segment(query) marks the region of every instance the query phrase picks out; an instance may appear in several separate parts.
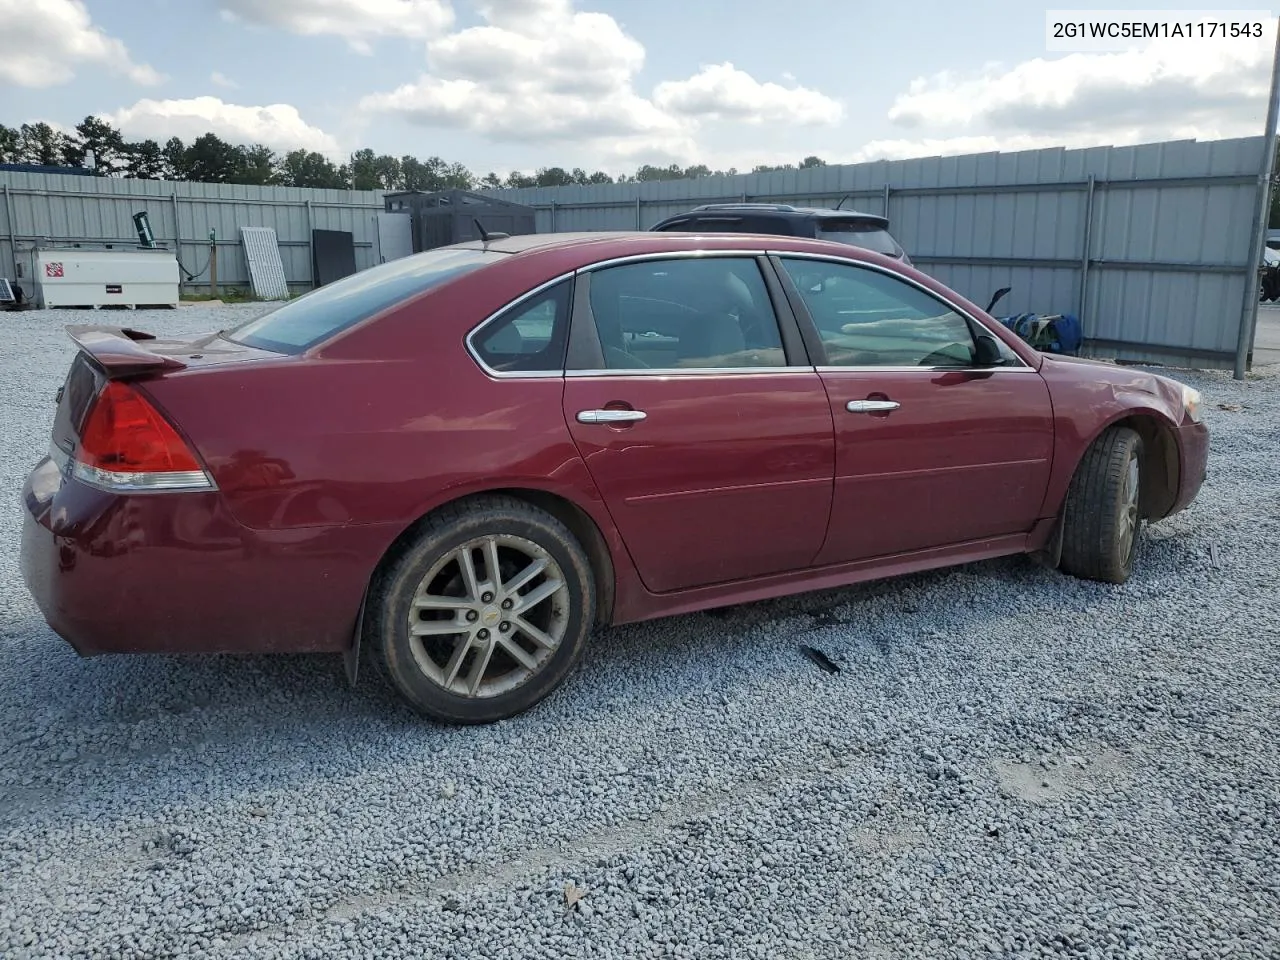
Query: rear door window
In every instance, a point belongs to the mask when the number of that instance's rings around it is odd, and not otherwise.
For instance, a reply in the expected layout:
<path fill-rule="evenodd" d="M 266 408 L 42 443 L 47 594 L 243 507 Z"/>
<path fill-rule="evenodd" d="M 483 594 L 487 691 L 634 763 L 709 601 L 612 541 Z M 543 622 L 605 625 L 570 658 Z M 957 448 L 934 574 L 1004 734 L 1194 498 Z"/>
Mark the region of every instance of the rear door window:
<path fill-rule="evenodd" d="M 349 276 L 313 291 L 231 331 L 225 338 L 252 347 L 285 354 L 297 354 L 402 301 L 500 260 L 505 254 L 475 249 L 450 249 L 428 252 L 395 260 Z"/>
<path fill-rule="evenodd" d="M 621 265 L 592 272 L 590 282 L 590 304 L 603 354 L 605 369 L 697 369 L 743 367 L 784 367 L 787 363 L 777 320 L 756 260 L 748 257 L 693 257 Z"/>

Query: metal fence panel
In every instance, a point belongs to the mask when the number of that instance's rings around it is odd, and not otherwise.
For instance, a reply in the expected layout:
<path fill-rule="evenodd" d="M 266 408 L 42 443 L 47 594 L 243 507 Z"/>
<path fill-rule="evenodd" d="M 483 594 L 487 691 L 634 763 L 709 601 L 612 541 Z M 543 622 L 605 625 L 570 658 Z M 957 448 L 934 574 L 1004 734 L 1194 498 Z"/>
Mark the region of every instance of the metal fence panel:
<path fill-rule="evenodd" d="M 920 267 L 983 306 L 997 287 L 1013 287 L 1000 312 L 1079 313 L 1091 353 L 1125 359 L 1231 367 L 1246 291 L 1258 282 L 1248 245 L 1263 137 L 1208 142 L 1180 141 L 1135 146 L 1042 150 L 877 162 L 688 180 L 495 191 L 502 198 L 536 208 L 538 232 L 643 229 L 699 203 L 756 200 L 851 208 L 889 215 L 894 232 Z M 218 232 L 220 284 L 247 287 L 248 277 L 237 233 L 243 225 L 275 229 L 288 281 L 295 288 L 311 285 L 311 229 L 352 231 L 359 270 L 377 263 L 375 215 L 383 210 L 381 193 L 125 180 L 4 172 L 0 176 L 0 274 L 36 240 L 113 242 L 134 245 L 132 213 L 146 208 L 158 241 L 178 244 L 183 265 L 200 274 L 207 263 L 209 230 Z M 192 286 L 208 283 L 206 272 Z"/>
<path fill-rule="evenodd" d="M 376 264 L 376 214 L 384 209 L 379 191 L 316 190 L 286 187 L 127 180 L 0 171 L 0 275 L 12 275 L 11 263 L 28 261 L 30 249 L 38 242 L 137 245 L 131 216 L 146 209 L 157 242 L 177 251 L 184 268 L 199 276 L 183 288 L 196 291 L 208 287 L 209 233 L 217 235 L 219 287 L 249 287 L 250 279 L 240 239 L 240 227 L 267 227 L 276 230 L 286 277 L 291 289 L 306 289 L 312 286 L 311 229 L 345 230 L 353 233 L 358 269 Z"/>
<path fill-rule="evenodd" d="M 1263 137 L 1206 142 L 1187 141 L 1076 150 L 1062 148 L 869 163 L 691 180 L 503 190 L 501 197 L 536 208 L 539 232 L 643 229 L 700 203 L 751 200 L 831 207 L 844 198 L 846 207 L 882 214 L 887 211 L 893 231 L 920 267 L 982 306 L 998 287 L 1012 287 L 999 312 L 1077 313 L 1082 319 L 1090 353 L 1123 359 L 1231 368 L 1246 290 L 1258 283 L 1249 248 L 1255 190 L 1262 157 Z"/>

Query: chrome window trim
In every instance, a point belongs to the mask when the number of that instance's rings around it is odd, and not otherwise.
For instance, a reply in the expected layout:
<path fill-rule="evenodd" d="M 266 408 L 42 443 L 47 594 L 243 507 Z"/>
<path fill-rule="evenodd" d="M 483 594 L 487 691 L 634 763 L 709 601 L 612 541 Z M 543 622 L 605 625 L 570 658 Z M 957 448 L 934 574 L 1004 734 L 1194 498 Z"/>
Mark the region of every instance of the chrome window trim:
<path fill-rule="evenodd" d="M 881 372 L 904 373 L 914 372 L 929 373 L 965 373 L 969 374 L 1016 373 L 1036 373 L 1035 368 L 1022 364 L 1018 366 L 971 367 L 953 366 L 902 366 L 892 365 L 876 366 L 872 365 L 854 366 L 838 366 L 822 365 L 814 368 L 819 373 L 842 373 L 851 372 L 866 373 Z"/>
<path fill-rule="evenodd" d="M 811 375 L 818 371 L 814 366 L 781 366 L 677 368 L 633 368 L 574 370 L 566 371 L 565 377 L 634 376 L 663 376 L 738 375 Z"/>
<path fill-rule="evenodd" d="M 475 343 L 475 339 L 489 325 L 522 303 L 543 293 L 548 289 L 575 276 L 578 271 L 571 270 L 542 283 L 505 304 L 492 313 L 469 331 L 464 340 L 466 350 L 473 360 L 488 377 L 496 379 L 531 379 L 562 378 L 565 372 L 562 364 L 559 369 L 542 371 L 498 371 L 489 366 L 483 359 Z"/>
<path fill-rule="evenodd" d="M 769 250 L 766 255 L 783 259 L 802 259 L 831 262 L 853 267 L 872 270 L 903 282 L 946 305 L 960 316 L 976 324 L 988 333 L 994 335 L 989 325 L 956 304 L 920 283 L 896 271 L 868 262 L 848 259 L 836 255 L 821 253 Z M 981 368 L 967 367 L 873 367 L 822 367 L 818 369 L 831 371 L 846 370 L 939 370 L 978 372 L 992 371 L 1027 370 L 1035 372 L 1034 368 L 1014 352 L 1019 365 Z"/>
<path fill-rule="evenodd" d="M 623 264 L 656 260 L 732 257 L 756 259 L 762 256 L 822 261 L 876 271 L 903 282 L 932 297 L 989 333 L 991 329 L 986 323 L 934 291 L 897 271 L 864 261 L 850 259 L 831 254 L 754 248 L 745 249 L 662 251 L 611 258 L 568 271 L 542 283 L 499 308 L 474 327 L 464 339 L 467 352 L 486 375 L 494 379 L 540 379 L 570 376 L 672 375 L 777 374 L 797 373 L 882 372 L 964 372 L 968 373 L 1037 372 L 1019 356 L 1017 366 L 984 367 L 856 366 L 787 366 L 708 368 L 636 368 L 606 370 L 496 371 L 483 361 L 473 340 L 490 324 L 521 303 L 576 275 Z"/>
<path fill-rule="evenodd" d="M 756 260 L 768 254 L 765 250 L 757 248 L 751 249 L 730 249 L 667 251 L 623 256 L 597 262 L 580 268 L 578 272 L 586 273 L 622 264 L 652 260 L 695 259 L 718 257 L 735 257 Z M 714 236 L 734 236 L 730 234 L 717 234 Z"/>

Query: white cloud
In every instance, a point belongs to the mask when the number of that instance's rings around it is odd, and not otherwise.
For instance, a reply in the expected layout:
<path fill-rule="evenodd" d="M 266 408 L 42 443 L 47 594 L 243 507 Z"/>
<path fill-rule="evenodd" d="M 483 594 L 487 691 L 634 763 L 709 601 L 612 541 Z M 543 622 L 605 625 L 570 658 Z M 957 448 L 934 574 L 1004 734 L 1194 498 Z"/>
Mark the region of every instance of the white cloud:
<path fill-rule="evenodd" d="M 362 111 L 395 115 L 422 126 L 460 129 L 503 143 L 575 145 L 604 165 L 685 161 L 697 152 L 697 139 L 705 121 L 756 122 L 770 120 L 788 125 L 829 122 L 840 114 L 839 104 L 812 89 L 759 82 L 730 64 L 708 67 L 687 80 L 661 84 L 650 98 L 638 92 L 634 83 L 645 62 L 645 48 L 608 14 L 576 10 L 571 0 L 477 0 L 476 7 L 484 23 L 427 41 L 427 70 L 411 83 L 363 98 Z"/>
<path fill-rule="evenodd" d="M 235 89 L 239 86 L 235 81 L 218 71 L 213 71 L 210 76 L 210 81 L 216 86 L 226 89 Z"/>
<path fill-rule="evenodd" d="M 448 0 L 217 0 L 224 17 L 281 29 L 304 36 L 331 35 L 342 37 L 358 52 L 371 53 L 370 39 L 386 36 L 425 39 L 440 34 L 452 25 L 455 16 Z"/>
<path fill-rule="evenodd" d="M 727 62 L 721 64 L 704 66 L 699 73 L 685 80 L 659 83 L 654 93 L 654 102 L 661 108 L 679 115 L 696 118 L 738 121 L 752 124 L 786 122 L 804 126 L 837 124 L 843 117 L 843 109 L 839 102 L 819 92 L 798 85 L 784 86 L 770 82 L 760 82 Z"/>
<path fill-rule="evenodd" d="M 206 96 L 189 99 L 161 100 L 145 99 L 106 117 L 130 139 L 151 138 L 162 143 L 174 135 L 188 141 L 209 131 L 234 144 L 264 144 L 281 151 L 302 148 L 332 156 L 339 154 L 337 140 L 319 128 L 307 124 L 293 105 L 246 106 L 226 103 L 215 97 Z"/>
<path fill-rule="evenodd" d="M 82 0 L 0 0 L 0 80 L 26 87 L 46 87 L 69 82 L 74 76 L 78 64 L 99 66 L 124 75 L 141 85 L 155 85 L 164 78 L 148 65 L 134 62 L 122 40 L 107 35 L 94 25 Z"/>
<path fill-rule="evenodd" d="M 1251 41 L 1198 42 L 1192 51 L 1185 42 L 1159 41 L 1124 53 L 1078 53 L 1052 60 L 1037 58 L 1010 67 L 990 65 L 972 76 L 943 73 L 916 79 L 889 109 L 888 118 L 908 136 L 869 143 L 856 153 L 856 160 L 1059 146 L 1080 147 L 1191 138 L 1204 140 L 1260 134 L 1265 112 L 1273 38 Z"/>
<path fill-rule="evenodd" d="M 636 93 L 631 82 L 644 63 L 645 49 L 608 15 L 573 10 L 568 0 L 488 0 L 477 5 L 487 23 L 428 41 L 429 72 L 395 90 L 365 97 L 361 109 L 398 115 L 422 125 L 463 129 L 499 141 L 528 143 L 608 141 L 608 153 L 621 155 L 650 150 L 655 155 L 689 147 L 685 126 Z"/>

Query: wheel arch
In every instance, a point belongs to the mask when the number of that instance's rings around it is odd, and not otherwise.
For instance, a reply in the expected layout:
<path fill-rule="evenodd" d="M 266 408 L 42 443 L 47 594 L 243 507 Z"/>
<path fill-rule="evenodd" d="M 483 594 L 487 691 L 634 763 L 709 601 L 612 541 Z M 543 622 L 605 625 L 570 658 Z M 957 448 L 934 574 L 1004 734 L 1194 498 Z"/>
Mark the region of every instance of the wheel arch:
<path fill-rule="evenodd" d="M 437 503 L 406 526 L 388 546 L 371 573 L 365 591 L 365 597 L 386 570 L 416 539 L 423 525 L 443 509 L 456 506 L 464 502 L 504 496 L 519 500 L 550 514 L 568 527 L 587 553 L 596 583 L 597 606 L 596 625 L 607 625 L 611 620 L 616 591 L 616 569 L 613 556 L 606 539 L 597 522 L 585 509 L 563 494 L 528 486 L 507 485 L 458 493 Z"/>
<path fill-rule="evenodd" d="M 1140 461 L 1140 507 L 1143 518 L 1150 520 L 1158 520 L 1168 515 L 1175 504 L 1179 489 L 1181 469 L 1181 457 L 1176 425 L 1163 412 L 1146 406 L 1122 410 L 1101 425 L 1081 448 L 1072 470 L 1072 478 L 1078 471 L 1086 453 L 1106 430 L 1116 427 L 1127 427 L 1134 430 L 1142 440 L 1142 457 Z"/>

